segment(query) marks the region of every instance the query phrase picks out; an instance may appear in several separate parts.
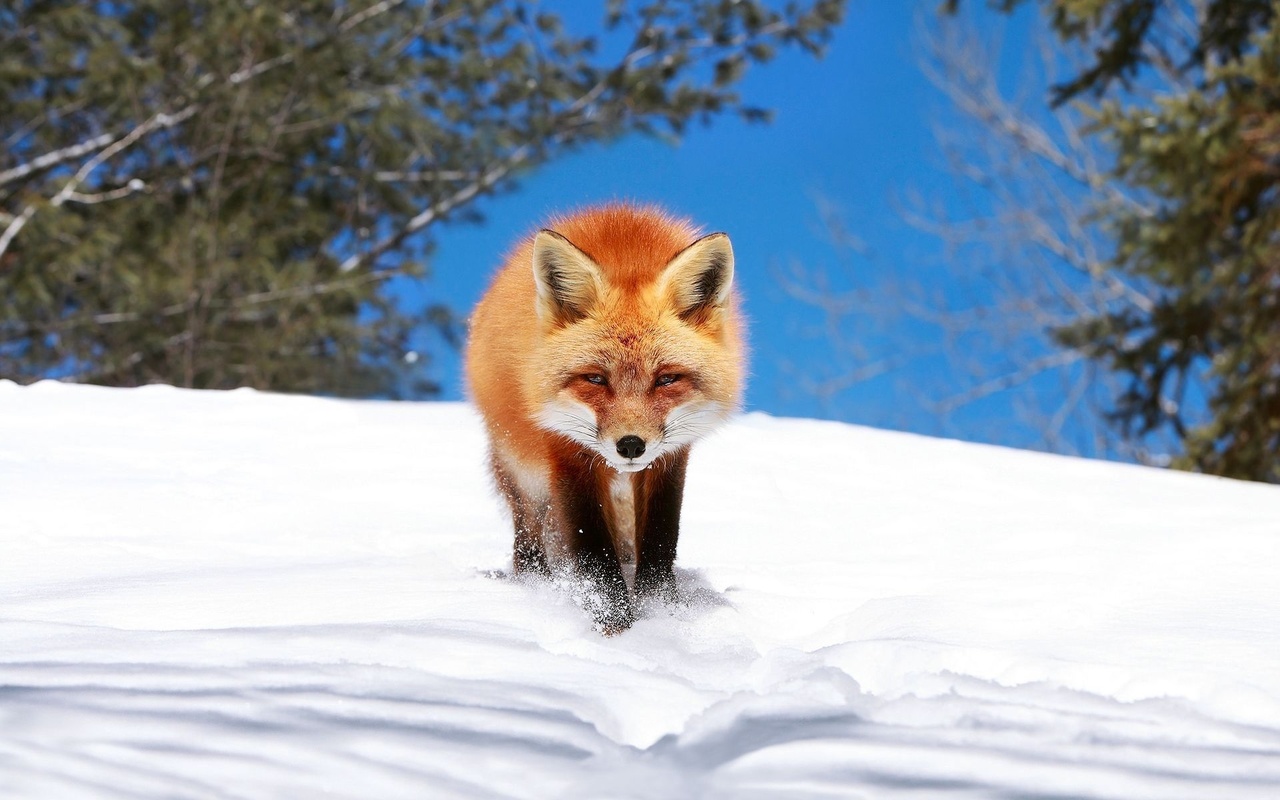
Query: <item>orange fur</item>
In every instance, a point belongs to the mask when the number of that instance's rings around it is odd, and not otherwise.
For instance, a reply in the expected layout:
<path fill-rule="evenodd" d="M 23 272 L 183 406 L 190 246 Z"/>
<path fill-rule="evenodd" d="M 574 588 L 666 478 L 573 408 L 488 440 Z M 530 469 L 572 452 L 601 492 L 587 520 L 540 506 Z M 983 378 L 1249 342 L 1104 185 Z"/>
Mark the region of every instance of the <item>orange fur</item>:
<path fill-rule="evenodd" d="M 471 396 L 483 415 L 490 441 L 495 478 L 511 506 L 516 530 L 516 571 L 549 569 L 566 563 L 586 579 L 606 582 L 617 595 L 616 560 L 637 552 L 637 589 L 652 582 L 668 594 L 673 588 L 669 560 L 673 558 L 685 461 L 691 442 L 739 406 L 743 351 L 735 298 L 731 292 L 732 253 L 722 233 L 702 238 L 691 224 L 651 207 L 613 204 L 550 220 L 545 231 L 516 245 L 472 315 L 467 353 L 467 377 Z M 604 608 L 590 608 L 602 630 L 620 630 L 631 622 L 629 601 L 614 595 Z M 602 508 L 610 544 L 596 542 L 591 505 Z M 627 442 L 640 442 L 643 453 L 633 457 Z"/>

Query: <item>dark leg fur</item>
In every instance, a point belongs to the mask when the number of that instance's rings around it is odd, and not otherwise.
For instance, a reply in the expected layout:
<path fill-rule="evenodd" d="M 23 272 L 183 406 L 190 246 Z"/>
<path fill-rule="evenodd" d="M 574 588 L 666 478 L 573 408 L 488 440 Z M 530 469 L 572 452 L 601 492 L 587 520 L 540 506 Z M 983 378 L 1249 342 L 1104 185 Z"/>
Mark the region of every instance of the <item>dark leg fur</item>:
<path fill-rule="evenodd" d="M 627 587 L 603 510 L 608 488 L 585 461 L 577 460 L 558 465 L 552 487 L 554 506 L 561 512 L 559 521 L 573 560 L 573 568 L 584 592 L 582 603 L 602 632 L 609 636 L 630 627 L 634 619 Z"/>
<path fill-rule="evenodd" d="M 656 596 L 666 600 L 675 600 L 677 596 L 673 566 L 675 558 L 683 491 L 689 449 L 686 448 L 662 460 L 662 463 L 642 472 L 637 486 L 636 513 L 637 565 L 635 575 L 635 589 L 638 597 Z"/>

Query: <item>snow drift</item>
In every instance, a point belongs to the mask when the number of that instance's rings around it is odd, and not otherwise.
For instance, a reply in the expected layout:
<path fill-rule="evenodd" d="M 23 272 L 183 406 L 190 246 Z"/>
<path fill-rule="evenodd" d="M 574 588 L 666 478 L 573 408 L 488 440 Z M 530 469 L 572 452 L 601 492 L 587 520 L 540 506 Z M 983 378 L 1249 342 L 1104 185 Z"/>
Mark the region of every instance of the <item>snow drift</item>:
<path fill-rule="evenodd" d="M 624 635 L 602 639 L 579 609 L 551 587 L 508 580 L 510 525 L 486 481 L 482 433 L 464 404 L 400 404 L 149 388 L 130 390 L 0 383 L 0 797 L 212 797 L 821 798 L 842 797 L 1276 798 L 1280 789 L 1280 490 L 1272 487 L 939 440 L 830 423 L 747 415 L 693 450 L 678 563 L 687 606 L 651 609 Z"/>

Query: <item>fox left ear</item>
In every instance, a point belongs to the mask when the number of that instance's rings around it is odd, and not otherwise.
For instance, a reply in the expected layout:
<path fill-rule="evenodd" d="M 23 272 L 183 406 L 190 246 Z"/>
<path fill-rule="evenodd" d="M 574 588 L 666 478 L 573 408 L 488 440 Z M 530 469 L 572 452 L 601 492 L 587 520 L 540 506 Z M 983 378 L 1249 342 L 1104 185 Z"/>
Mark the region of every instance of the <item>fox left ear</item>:
<path fill-rule="evenodd" d="M 589 256 L 563 236 L 553 231 L 544 229 L 536 235 L 533 247 L 533 272 L 536 291 L 537 313 L 544 322 L 566 324 L 586 316 L 597 299 L 602 287 L 603 279 L 596 265 Z"/>
<path fill-rule="evenodd" d="M 699 239 L 676 255 L 669 263 L 662 274 L 661 281 L 670 288 L 680 317 L 687 317 L 700 309 L 723 306 L 729 300 L 734 268 L 734 258 L 729 238 L 725 233 L 713 233 Z"/>

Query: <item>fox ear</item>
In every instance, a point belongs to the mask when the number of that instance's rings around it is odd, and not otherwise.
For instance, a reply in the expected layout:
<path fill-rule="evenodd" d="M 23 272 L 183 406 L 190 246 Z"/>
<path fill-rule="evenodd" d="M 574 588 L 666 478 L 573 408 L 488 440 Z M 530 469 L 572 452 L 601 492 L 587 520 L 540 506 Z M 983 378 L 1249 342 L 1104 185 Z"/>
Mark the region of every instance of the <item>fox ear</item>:
<path fill-rule="evenodd" d="M 536 288 L 537 313 L 544 322 L 572 322 L 585 316 L 596 300 L 602 287 L 602 278 L 598 268 L 591 258 L 559 233 L 543 229 L 535 237 L 533 248 L 533 271 Z"/>
<path fill-rule="evenodd" d="M 723 306 L 729 298 L 734 270 L 734 258 L 729 238 L 725 233 L 713 233 L 699 239 L 676 255 L 665 268 L 661 279 L 672 293 L 678 314 L 682 317 L 687 317 L 701 309 Z"/>

